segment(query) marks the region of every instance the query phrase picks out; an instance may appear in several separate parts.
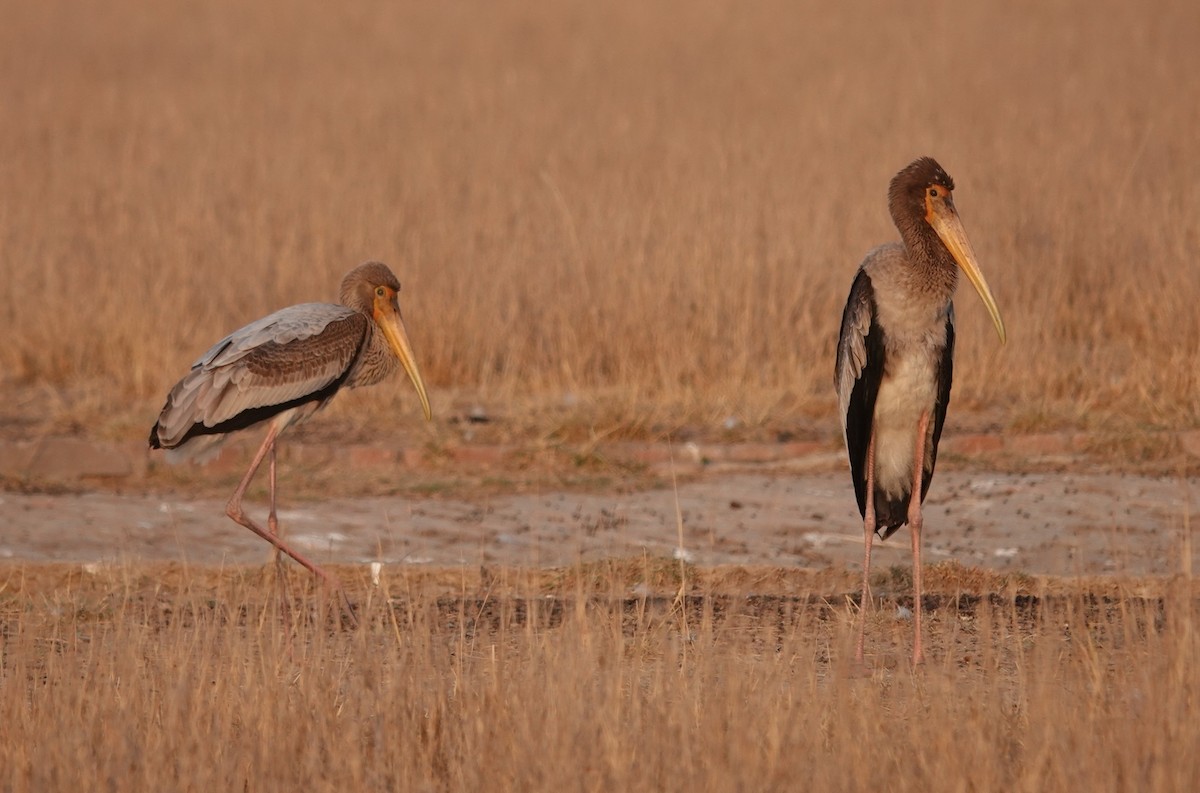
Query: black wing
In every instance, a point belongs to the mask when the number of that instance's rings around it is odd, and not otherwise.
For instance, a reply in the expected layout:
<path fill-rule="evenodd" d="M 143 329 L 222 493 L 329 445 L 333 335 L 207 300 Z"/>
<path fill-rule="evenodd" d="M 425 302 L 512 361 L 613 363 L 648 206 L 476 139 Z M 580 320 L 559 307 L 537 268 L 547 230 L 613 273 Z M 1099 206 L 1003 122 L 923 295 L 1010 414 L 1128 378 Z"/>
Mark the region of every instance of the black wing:
<path fill-rule="evenodd" d="M 835 382 L 847 451 L 860 514 L 865 516 L 867 479 L 866 466 L 876 400 L 884 371 L 885 347 L 884 331 L 878 324 L 873 287 L 869 275 L 860 268 L 854 281 L 843 313 L 835 371 Z M 935 433 L 940 433 L 944 412 L 943 408 L 936 418 Z"/>
<path fill-rule="evenodd" d="M 953 360 L 955 337 L 954 312 L 952 303 L 947 314 L 946 327 L 946 341 L 936 373 L 938 389 L 938 395 L 933 414 L 933 422 L 932 443 L 927 456 L 927 463 L 923 472 L 921 498 L 923 502 L 933 478 L 940 438 L 950 399 L 952 380 Z"/>

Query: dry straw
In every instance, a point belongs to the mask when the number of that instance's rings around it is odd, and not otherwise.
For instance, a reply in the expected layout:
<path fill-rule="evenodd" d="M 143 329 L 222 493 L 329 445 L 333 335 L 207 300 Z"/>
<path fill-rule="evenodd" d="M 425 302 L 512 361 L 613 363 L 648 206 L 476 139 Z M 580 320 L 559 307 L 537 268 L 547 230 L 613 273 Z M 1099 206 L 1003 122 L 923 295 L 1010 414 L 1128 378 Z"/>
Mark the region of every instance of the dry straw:
<path fill-rule="evenodd" d="M 636 3 L 550 6 L 381 4 L 344 12 L 318 3 L 145 4 L 120 1 L 89 9 L 69 3 L 6 3 L 0 34 L 0 176 L 6 187 L 0 196 L 0 382 L 76 389 L 81 412 L 147 411 L 199 352 L 230 329 L 288 303 L 331 298 L 341 272 L 371 256 L 394 264 L 404 284 L 403 304 L 423 371 L 449 411 L 447 393 L 470 392 L 523 407 L 569 402 L 588 419 L 635 433 L 734 416 L 749 424 L 831 413 L 830 371 L 839 314 L 855 265 L 872 245 L 896 237 L 885 212 L 885 188 L 894 171 L 919 154 L 934 154 L 958 180 L 958 205 L 1013 333 L 1009 347 L 999 350 L 972 295 L 960 301 L 958 408 L 990 408 L 1016 426 L 1194 424 L 1200 397 L 1200 282 L 1193 269 L 1200 242 L 1196 4 L 1168 1 L 1150 15 L 1126 3 L 917 5 L 876 2 L 852 10 L 793 3 Z M 408 396 L 398 389 L 362 401 L 372 414 L 392 416 Z"/>
<path fill-rule="evenodd" d="M 625 569 L 569 571 L 559 588 L 504 574 L 483 589 L 425 591 L 414 574 L 386 569 L 378 587 L 359 580 L 360 628 L 345 631 L 298 574 L 282 607 L 270 575 L 176 571 L 131 566 L 36 581 L 11 568 L 5 573 L 0 646 L 0 786 L 7 790 L 152 789 L 628 791 L 823 790 L 1186 790 L 1200 774 L 1194 704 L 1200 693 L 1195 602 L 1186 587 L 1149 599 L 1068 589 L 1040 597 L 945 600 L 931 614 L 931 662 L 916 675 L 907 668 L 908 625 L 885 613 L 876 616 L 871 671 L 863 676 L 852 661 L 855 611 L 813 595 L 688 597 L 681 620 L 671 586 L 631 598 L 625 573 L 636 572 L 636 561 Z"/>

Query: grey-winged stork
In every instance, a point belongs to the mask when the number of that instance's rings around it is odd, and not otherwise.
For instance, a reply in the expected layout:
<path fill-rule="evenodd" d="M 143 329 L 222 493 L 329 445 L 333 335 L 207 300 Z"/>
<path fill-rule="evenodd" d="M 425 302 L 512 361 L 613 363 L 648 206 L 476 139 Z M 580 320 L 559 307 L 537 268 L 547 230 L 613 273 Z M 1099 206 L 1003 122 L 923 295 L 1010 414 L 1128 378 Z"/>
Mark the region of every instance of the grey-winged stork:
<path fill-rule="evenodd" d="M 352 269 L 341 281 L 340 304 L 310 303 L 287 307 L 233 332 L 204 353 L 171 390 L 149 437 L 149 447 L 168 450 L 168 459 L 193 459 L 212 451 L 233 433 L 266 424 L 266 436 L 227 505 L 226 514 L 335 587 L 338 582 L 280 538 L 276 510 L 276 446 L 278 436 L 288 427 L 302 421 L 327 404 L 340 390 L 376 384 L 402 366 L 415 387 L 427 420 L 432 416 L 427 393 L 410 345 L 398 303 L 400 283 L 386 264 L 368 261 Z M 250 519 L 242 508 L 242 496 L 266 456 L 270 455 L 270 508 L 267 531 Z"/>

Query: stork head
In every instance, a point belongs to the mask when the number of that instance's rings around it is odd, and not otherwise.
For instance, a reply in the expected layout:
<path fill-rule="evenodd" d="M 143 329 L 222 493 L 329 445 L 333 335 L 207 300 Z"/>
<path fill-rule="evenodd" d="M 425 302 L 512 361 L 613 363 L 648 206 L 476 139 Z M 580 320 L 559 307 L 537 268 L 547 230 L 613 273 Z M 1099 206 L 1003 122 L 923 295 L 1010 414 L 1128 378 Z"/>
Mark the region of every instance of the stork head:
<path fill-rule="evenodd" d="M 909 164 L 892 179 L 889 189 L 889 209 L 912 257 L 931 256 L 930 251 L 944 250 L 976 289 L 992 319 L 1002 343 L 1006 342 L 1006 331 L 998 308 L 981 270 L 953 201 L 954 180 L 932 157 L 922 157 Z M 942 253 L 937 259 L 945 258 Z"/>
<path fill-rule="evenodd" d="M 416 390 L 427 420 L 431 418 L 431 410 L 425 386 L 416 363 L 398 305 L 398 294 L 401 287 L 397 278 L 385 264 L 375 261 L 368 261 L 354 268 L 343 279 L 340 291 L 340 299 L 343 304 L 368 316 L 382 333 L 389 347 L 408 375 Z"/>

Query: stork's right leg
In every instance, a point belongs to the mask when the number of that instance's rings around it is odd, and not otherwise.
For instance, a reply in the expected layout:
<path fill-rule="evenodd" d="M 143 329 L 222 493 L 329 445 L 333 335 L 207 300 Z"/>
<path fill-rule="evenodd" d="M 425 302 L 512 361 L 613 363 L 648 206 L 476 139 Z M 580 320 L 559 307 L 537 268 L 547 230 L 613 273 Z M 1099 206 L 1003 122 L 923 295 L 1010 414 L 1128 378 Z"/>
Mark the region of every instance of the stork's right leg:
<path fill-rule="evenodd" d="M 268 532 L 259 526 L 246 515 L 242 507 L 242 499 L 255 473 L 268 453 L 273 453 L 275 441 L 279 431 L 275 424 L 271 423 L 264 441 L 252 461 L 249 468 L 227 504 L 226 513 L 234 521 L 253 532 L 293 559 L 335 589 L 340 589 L 340 585 L 336 578 L 327 573 L 318 566 L 290 547 L 273 531 Z"/>
<path fill-rule="evenodd" d="M 277 515 L 276 487 L 277 481 L 277 470 L 276 466 L 277 456 L 277 449 L 276 444 L 272 442 L 269 453 L 269 485 L 270 507 L 268 517 L 268 529 L 272 535 L 279 536 L 279 527 Z M 279 548 L 275 547 L 273 551 L 273 557 L 278 571 L 281 567 L 282 560 Z"/>
<path fill-rule="evenodd" d="M 914 604 L 913 609 L 914 636 L 913 651 L 913 664 L 918 665 L 924 662 L 922 635 L 922 602 L 923 590 L 922 583 L 921 534 L 923 525 L 922 508 L 922 487 L 928 430 L 930 416 L 928 410 L 922 414 L 918 424 L 914 457 L 912 492 L 907 517 L 910 529 L 913 561 Z"/>
<path fill-rule="evenodd" d="M 864 658 L 865 629 L 867 609 L 871 601 L 869 578 L 871 551 L 876 528 L 876 518 L 874 498 L 875 437 L 873 432 L 868 447 L 866 466 L 866 497 L 864 521 L 864 553 L 862 585 L 860 603 L 860 621 L 855 654 L 856 661 L 861 663 Z"/>

